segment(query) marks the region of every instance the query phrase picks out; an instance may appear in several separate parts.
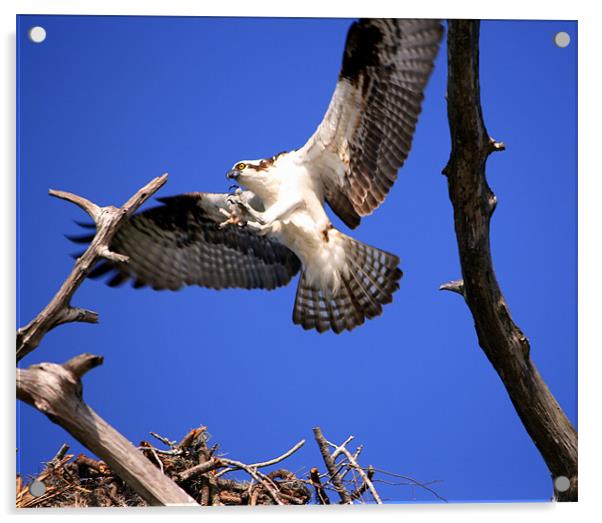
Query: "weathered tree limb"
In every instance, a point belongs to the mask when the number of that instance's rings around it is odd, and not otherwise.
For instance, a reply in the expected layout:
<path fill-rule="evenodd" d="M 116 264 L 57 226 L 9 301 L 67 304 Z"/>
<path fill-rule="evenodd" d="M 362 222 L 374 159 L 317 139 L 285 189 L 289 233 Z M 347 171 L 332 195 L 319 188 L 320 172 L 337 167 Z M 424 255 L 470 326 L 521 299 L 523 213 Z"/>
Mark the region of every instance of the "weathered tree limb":
<path fill-rule="evenodd" d="M 358 459 L 363 447 L 359 445 L 354 453 L 350 452 L 347 446 L 355 437 L 351 435 L 340 445 L 328 441 L 324 436 L 320 428 L 316 427 L 313 432 L 327 469 L 327 473 L 321 475 L 316 467 L 310 469 L 309 484 L 315 488 L 316 499 L 319 504 L 329 504 L 330 500 L 326 494 L 326 488 L 330 483 L 339 495 L 342 503 L 352 503 L 358 500 L 362 500 L 362 494 L 368 490 L 377 504 L 383 504 L 382 499 L 374 485 L 373 478 L 377 469 L 371 466 L 364 468 L 359 465 Z M 344 482 L 344 477 L 350 472 L 357 473 L 362 480 L 361 484 L 357 485 L 355 476 L 351 481 Z M 329 478 L 325 484 L 320 483 L 322 475 Z M 351 482 L 354 486 L 353 491 L 346 488 Z M 336 459 L 342 454 L 343 458 L 337 462 Z M 333 449 L 331 454 L 329 447 Z"/>
<path fill-rule="evenodd" d="M 320 450 L 323 460 L 330 475 L 331 481 L 344 504 L 351 504 L 352 500 L 349 493 L 345 488 L 337 472 L 335 463 L 329 451 L 329 444 L 323 435 L 320 427 L 315 427 L 313 430 L 314 436 Z"/>
<path fill-rule="evenodd" d="M 486 160 L 492 152 L 504 149 L 504 145 L 491 139 L 484 124 L 480 100 L 479 69 L 479 21 L 450 20 L 448 32 L 448 114 L 452 144 L 450 159 L 444 170 L 449 186 L 449 194 L 454 210 L 454 220 L 463 278 L 463 294 L 474 319 L 479 344 L 499 375 L 524 426 L 546 462 L 553 479 L 563 475 L 570 479 L 570 489 L 565 492 L 554 491 L 558 501 L 576 501 L 578 492 L 577 433 L 546 385 L 530 358 L 530 345 L 524 334 L 514 322 L 496 278 L 491 257 L 489 224 L 496 205 L 496 198 L 486 181 L 485 170 Z"/>
<path fill-rule="evenodd" d="M 99 258 L 103 257 L 117 263 L 127 263 L 127 257 L 110 251 L 109 246 L 120 225 L 132 215 L 146 200 L 167 182 L 167 173 L 154 179 L 138 191 L 119 209 L 112 206 L 101 207 L 82 197 L 67 192 L 50 190 L 49 195 L 69 201 L 77 205 L 90 215 L 96 225 L 96 235 L 84 254 L 77 260 L 70 274 L 49 304 L 29 323 L 17 331 L 17 362 L 36 348 L 48 331 L 61 324 L 69 322 L 77 322 L 98 323 L 98 314 L 89 310 L 72 307 L 70 303 L 74 293 L 84 280 Z"/>
<path fill-rule="evenodd" d="M 353 455 L 354 459 L 357 461 L 363 449 L 363 445 L 359 445 Z M 348 473 L 352 469 L 348 467 L 346 470 L 342 471 L 340 475 L 341 480 L 343 480 Z"/>
<path fill-rule="evenodd" d="M 101 418 L 83 401 L 81 378 L 85 373 L 103 362 L 103 357 L 82 354 L 61 365 L 49 363 L 41 363 L 25 369 L 17 369 L 17 398 L 33 406 L 44 414 L 52 421 L 62 427 L 85 446 L 107 463 L 110 468 L 148 503 L 152 505 L 169 505 L 196 504 L 194 500 L 156 467 L 123 436 Z"/>
<path fill-rule="evenodd" d="M 331 455 L 332 459 L 335 460 L 345 449 L 346 451 L 346 445 L 347 445 L 354 439 L 354 435 L 350 435 L 342 444 L 337 446 L 328 442 L 330 445 L 334 447 L 334 450 Z"/>

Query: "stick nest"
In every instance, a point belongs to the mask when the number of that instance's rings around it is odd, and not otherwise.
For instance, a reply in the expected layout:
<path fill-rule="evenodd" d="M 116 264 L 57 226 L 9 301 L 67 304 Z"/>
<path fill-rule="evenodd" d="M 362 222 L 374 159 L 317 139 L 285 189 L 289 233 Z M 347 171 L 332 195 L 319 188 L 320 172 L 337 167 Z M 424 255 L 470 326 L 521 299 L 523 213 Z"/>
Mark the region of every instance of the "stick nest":
<path fill-rule="evenodd" d="M 170 442 L 158 436 L 167 446 L 169 450 L 160 450 L 144 440 L 138 445 L 145 456 L 201 505 L 271 505 L 276 504 L 270 491 L 275 492 L 282 504 L 303 505 L 309 503 L 312 494 L 305 480 L 297 478 L 293 473 L 285 469 L 279 469 L 266 474 L 261 474 L 260 481 L 253 480 L 246 481 L 218 476 L 219 470 L 228 466 L 215 456 L 217 445 L 207 447 L 208 436 L 205 426 L 190 431 L 180 443 Z M 105 463 L 81 454 L 74 458 L 74 454 L 65 454 L 68 448 L 66 444 L 37 477 L 26 483 L 17 475 L 16 508 L 49 507 L 128 507 L 147 506 L 146 502 L 118 477 L 111 470 Z M 46 489 L 42 495 L 34 496 L 30 492 L 33 481 L 41 481 Z"/>

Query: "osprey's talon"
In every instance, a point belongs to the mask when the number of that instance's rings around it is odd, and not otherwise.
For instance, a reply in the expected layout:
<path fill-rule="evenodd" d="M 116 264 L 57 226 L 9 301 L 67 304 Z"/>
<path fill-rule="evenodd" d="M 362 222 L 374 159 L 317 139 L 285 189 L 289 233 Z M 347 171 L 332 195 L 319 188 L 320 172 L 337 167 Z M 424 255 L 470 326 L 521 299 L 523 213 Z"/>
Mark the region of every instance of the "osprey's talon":
<path fill-rule="evenodd" d="M 254 221 L 247 221 L 245 225 L 247 227 L 252 231 L 258 234 L 259 235 L 267 234 L 269 227 L 261 223 Z"/>
<path fill-rule="evenodd" d="M 234 225 L 243 226 L 244 222 L 237 216 L 233 214 L 230 214 L 227 220 L 226 220 L 222 222 L 217 226 L 221 229 L 222 229 L 228 225 Z"/>
<path fill-rule="evenodd" d="M 239 210 L 242 210 L 243 215 L 247 215 L 253 218 L 254 221 L 259 224 L 264 224 L 261 218 L 261 214 L 256 210 L 247 202 L 233 196 L 233 198 Z"/>

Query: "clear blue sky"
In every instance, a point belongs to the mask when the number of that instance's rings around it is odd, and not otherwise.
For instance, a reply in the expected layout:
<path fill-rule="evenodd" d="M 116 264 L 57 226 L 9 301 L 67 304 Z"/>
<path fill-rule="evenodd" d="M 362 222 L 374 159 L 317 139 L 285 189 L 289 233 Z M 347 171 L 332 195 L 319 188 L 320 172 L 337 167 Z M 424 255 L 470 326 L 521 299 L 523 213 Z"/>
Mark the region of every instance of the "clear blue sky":
<path fill-rule="evenodd" d="M 459 296 L 437 291 L 441 283 L 460 276 L 451 205 L 442 171 L 450 152 L 445 100 L 446 50 L 443 44 L 427 93 L 412 152 L 385 204 L 353 233 L 358 239 L 398 254 L 405 274 L 393 303 L 385 307 L 384 315 L 347 334 L 337 335 L 302 331 L 291 320 L 296 283 L 272 292 L 234 290 L 218 292 L 195 287 L 176 292 L 109 288 L 97 281 L 85 282 L 72 303 L 100 312 L 100 325 L 70 324 L 52 331 L 22 365 L 45 361 L 61 362 L 84 351 L 103 355 L 106 363 L 85 377 L 84 398 L 100 414 L 135 443 L 155 431 L 175 439 L 203 423 L 231 458 L 250 462 L 277 455 L 303 437 L 309 444 L 285 464 L 300 475 L 322 464 L 310 430 L 320 424 L 329 440 L 340 441 L 352 434 L 365 446 L 361 462 L 426 481 L 438 479 L 437 492 L 450 500 L 547 500 L 552 486 L 546 466 L 524 430 L 495 372 L 478 346 L 470 313 Z M 227 191 L 226 170 L 239 159 L 264 157 L 302 145 L 322 118 L 336 81 L 349 20 L 25 16 L 18 19 L 19 81 L 18 228 L 18 323 L 25 324 L 48 302 L 73 265 L 69 255 L 78 249 L 62 236 L 79 232 L 73 221 L 87 218 L 76 206 L 48 197 L 49 187 L 74 192 L 101 204 L 120 204 L 150 179 L 166 171 L 171 174 L 161 196 L 190 191 Z M 577 23 L 507 21 L 481 24 L 481 86 L 485 121 L 492 136 L 507 143 L 507 151 L 490 157 L 487 176 L 499 202 L 492 224 L 492 247 L 496 272 L 514 318 L 531 341 L 533 359 L 571 421 L 577 422 L 576 181 L 576 113 Z M 18 471 L 32 475 L 67 441 L 76 453 L 83 449 L 65 432 L 27 405 L 18 404 Z M 383 497 L 397 501 L 433 501 L 431 494 L 401 486 L 379 485 Z M 26 36 L 33 24 L 46 27 L 47 41 L 36 46 Z M 553 45 L 553 35 L 562 29 L 571 35 L 572 44 L 564 50 Z"/>

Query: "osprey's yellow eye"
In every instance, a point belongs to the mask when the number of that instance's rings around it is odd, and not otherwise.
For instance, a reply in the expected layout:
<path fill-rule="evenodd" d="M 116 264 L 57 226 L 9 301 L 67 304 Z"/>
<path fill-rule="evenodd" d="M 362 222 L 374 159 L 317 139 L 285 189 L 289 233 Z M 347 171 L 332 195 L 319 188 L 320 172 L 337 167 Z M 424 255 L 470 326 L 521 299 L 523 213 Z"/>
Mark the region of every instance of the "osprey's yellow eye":
<path fill-rule="evenodd" d="M 239 170 L 239 171 L 243 170 L 248 166 L 245 163 L 241 162 L 237 164 L 236 163 L 235 170 Z"/>

